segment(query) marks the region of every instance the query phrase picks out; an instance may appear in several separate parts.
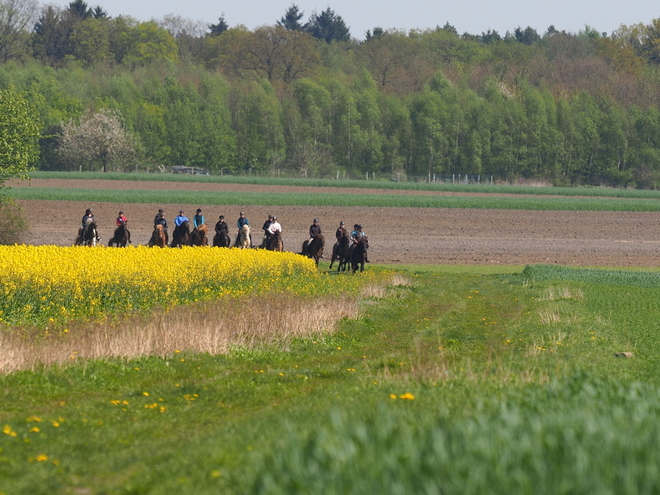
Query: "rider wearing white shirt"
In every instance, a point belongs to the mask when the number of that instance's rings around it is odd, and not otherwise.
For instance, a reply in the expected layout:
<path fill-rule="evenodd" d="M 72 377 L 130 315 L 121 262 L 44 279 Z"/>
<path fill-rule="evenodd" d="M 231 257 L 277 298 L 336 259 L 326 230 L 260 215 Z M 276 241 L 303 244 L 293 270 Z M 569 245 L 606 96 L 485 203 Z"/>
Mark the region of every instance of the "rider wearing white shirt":
<path fill-rule="evenodd" d="M 280 232 L 281 234 L 282 228 L 280 224 L 277 220 L 277 216 L 273 216 L 272 222 L 268 228 L 268 231 L 271 235 L 275 235 L 275 233 Z"/>

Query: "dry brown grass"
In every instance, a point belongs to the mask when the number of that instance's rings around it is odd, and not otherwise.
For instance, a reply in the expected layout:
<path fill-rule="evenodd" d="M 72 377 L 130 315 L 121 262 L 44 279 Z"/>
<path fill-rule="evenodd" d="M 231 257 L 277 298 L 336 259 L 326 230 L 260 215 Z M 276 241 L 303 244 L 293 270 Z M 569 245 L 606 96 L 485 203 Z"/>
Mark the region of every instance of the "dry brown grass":
<path fill-rule="evenodd" d="M 521 369 L 513 366 L 510 355 L 490 351 L 486 362 L 475 367 L 469 358 L 463 358 L 457 355 L 452 351 L 441 347 L 440 352 L 431 352 L 427 349 L 422 348 L 418 343 L 409 363 L 399 363 L 399 365 L 385 364 L 382 368 L 373 374 L 373 379 L 379 382 L 421 383 L 444 384 L 455 382 L 496 382 L 500 384 L 541 384 L 548 383 L 550 379 L 549 372 L 532 364 Z"/>
<path fill-rule="evenodd" d="M 149 317 L 132 317 L 120 322 L 110 323 L 82 324 L 55 335 L 35 332 L 0 331 L 0 372 L 5 373 L 55 364 L 70 363 L 80 359 L 133 358 L 144 356 L 166 356 L 178 351 L 193 351 L 214 354 L 226 353 L 233 346 L 253 346 L 267 342 L 280 342 L 284 345 L 293 338 L 334 331 L 341 318 L 357 318 L 358 306 L 355 298 L 328 297 L 311 299 L 281 295 L 269 295 L 239 300 L 233 299 L 180 307 L 168 312 L 156 313 Z"/>

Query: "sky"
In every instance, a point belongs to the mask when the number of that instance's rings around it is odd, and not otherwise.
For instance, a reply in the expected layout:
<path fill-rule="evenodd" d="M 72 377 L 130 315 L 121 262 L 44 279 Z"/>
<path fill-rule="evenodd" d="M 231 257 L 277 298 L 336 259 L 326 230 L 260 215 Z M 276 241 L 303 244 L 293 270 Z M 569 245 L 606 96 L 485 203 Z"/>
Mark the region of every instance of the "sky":
<path fill-rule="evenodd" d="M 503 35 L 519 26 L 523 28 L 530 26 L 542 35 L 551 24 L 557 29 L 578 34 L 587 25 L 599 32 L 605 32 L 609 34 L 623 24 L 649 23 L 652 19 L 660 18 L 660 2 L 648 0 L 547 0 L 543 2 L 531 0 L 408 0 L 404 1 L 398 0 L 298 0 L 241 0 L 237 1 L 195 0 L 86 0 L 90 7 L 99 5 L 112 16 L 129 15 L 141 21 L 160 19 L 169 13 L 196 21 L 215 23 L 222 14 L 231 27 L 241 24 L 246 26 L 251 30 L 263 25 L 274 25 L 294 2 L 304 14 L 303 21 L 307 21 L 313 11 L 320 12 L 329 7 L 344 20 L 353 38 L 364 39 L 365 32 L 375 27 L 405 29 L 431 29 L 449 22 L 460 33 L 480 34 L 490 29 Z M 50 1 L 56 5 L 67 6 L 70 0 Z"/>

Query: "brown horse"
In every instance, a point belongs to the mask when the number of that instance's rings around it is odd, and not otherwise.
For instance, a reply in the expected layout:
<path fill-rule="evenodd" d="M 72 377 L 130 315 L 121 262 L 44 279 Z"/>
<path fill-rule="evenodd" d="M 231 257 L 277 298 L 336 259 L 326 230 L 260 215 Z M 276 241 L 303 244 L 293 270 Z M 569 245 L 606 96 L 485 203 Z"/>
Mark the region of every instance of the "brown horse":
<path fill-rule="evenodd" d="M 121 247 L 125 247 L 131 242 L 130 237 L 130 233 L 126 227 L 125 222 L 121 222 L 121 225 L 116 228 L 113 236 L 108 242 L 108 247 L 114 247 L 112 246 Z"/>
<path fill-rule="evenodd" d="M 207 228 L 207 224 L 203 224 L 193 230 L 190 236 L 190 246 L 208 246 Z"/>
<path fill-rule="evenodd" d="M 338 271 L 345 271 L 350 257 L 350 240 L 348 232 L 344 230 L 341 237 L 338 241 L 333 247 L 333 251 L 331 261 L 329 268 L 332 268 L 334 262 L 337 261 L 338 263 Z"/>
<path fill-rule="evenodd" d="M 185 245 L 190 245 L 190 235 L 189 222 L 185 221 L 178 227 L 176 227 L 173 233 L 171 247 L 181 247 Z"/>
<path fill-rule="evenodd" d="M 283 251 L 283 243 L 282 239 L 281 232 L 278 231 L 273 235 L 267 243 L 266 248 L 268 250 L 275 251 L 279 251 L 279 252 Z"/>
<path fill-rule="evenodd" d="M 318 268 L 319 260 L 322 256 L 324 251 L 325 239 L 322 234 L 317 234 L 313 237 L 312 241 L 306 240 L 303 242 L 301 254 L 310 258 L 314 259 Z"/>
<path fill-rule="evenodd" d="M 352 251 L 351 258 L 352 272 L 355 273 L 359 268 L 361 272 L 363 272 L 366 259 L 366 252 L 369 246 L 367 237 L 363 236 L 360 240 L 355 243 L 351 250 Z"/>
<path fill-rule="evenodd" d="M 165 231 L 163 225 L 157 224 L 153 232 L 150 240 L 148 244 L 149 248 L 154 246 L 164 248 L 167 244 L 167 240 Z"/>

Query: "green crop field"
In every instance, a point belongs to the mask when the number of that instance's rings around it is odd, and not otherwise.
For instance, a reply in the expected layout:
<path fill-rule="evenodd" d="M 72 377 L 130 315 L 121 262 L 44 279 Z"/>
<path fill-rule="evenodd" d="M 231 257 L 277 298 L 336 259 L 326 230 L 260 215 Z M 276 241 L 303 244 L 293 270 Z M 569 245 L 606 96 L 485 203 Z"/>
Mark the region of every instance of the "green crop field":
<path fill-rule="evenodd" d="M 543 197 L 512 197 L 492 195 L 483 197 L 463 196 L 395 195 L 379 194 L 285 193 L 243 192 L 173 191 L 97 189 L 19 187 L 11 190 L 11 195 L 19 199 L 48 200 L 70 200 L 90 202 L 182 204 L 193 203 L 200 205 L 232 205 L 319 206 L 384 207 L 451 208 L 593 211 L 619 211 L 652 212 L 660 211 L 660 201 L 653 199 L 625 199 L 601 197 L 569 197 L 565 196 Z"/>
<path fill-rule="evenodd" d="M 78 180 L 82 179 L 181 182 L 220 183 L 280 186 L 357 188 L 420 191 L 457 192 L 473 192 L 493 194 L 512 194 L 601 197 L 651 199 L 660 199 L 660 191 L 597 187 L 542 187 L 507 185 L 443 183 L 409 182 L 397 182 L 378 180 L 346 180 L 262 177 L 236 176 L 227 175 L 221 176 L 202 176 L 175 174 L 123 173 L 69 172 L 57 172 L 35 171 L 29 175 L 36 179 L 55 179 Z"/>
<path fill-rule="evenodd" d="M 657 420 L 660 409 L 660 287 L 658 270 L 581 269 L 550 266 L 510 267 L 396 266 L 397 282 L 379 293 L 362 295 L 358 317 L 344 319 L 333 333 L 266 342 L 256 346 L 236 346 L 224 355 L 184 352 L 132 359 L 98 359 L 1 375 L 0 493 L 329 493 L 657 493 L 660 489 L 660 431 Z M 393 267 L 369 267 L 384 277 Z"/>

